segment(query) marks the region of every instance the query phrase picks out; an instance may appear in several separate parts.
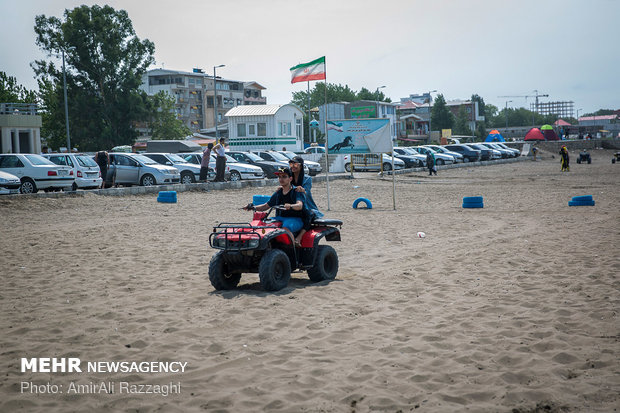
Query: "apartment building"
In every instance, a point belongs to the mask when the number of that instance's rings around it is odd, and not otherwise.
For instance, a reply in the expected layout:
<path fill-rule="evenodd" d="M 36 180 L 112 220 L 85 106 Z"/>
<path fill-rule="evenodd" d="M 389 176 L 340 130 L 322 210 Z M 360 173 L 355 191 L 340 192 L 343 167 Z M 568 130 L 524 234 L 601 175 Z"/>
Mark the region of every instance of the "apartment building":
<path fill-rule="evenodd" d="M 205 129 L 214 128 L 216 120 L 219 127 L 227 123 L 225 113 L 234 107 L 247 104 L 266 104 L 266 98 L 262 97 L 262 92 L 266 88 L 255 82 L 248 82 L 226 79 L 218 77 L 214 80 L 213 76 L 205 73 L 200 69 L 194 69 L 190 72 L 162 69 L 155 69 L 146 72 L 143 76 L 141 88 L 149 95 L 153 95 L 161 91 L 165 91 L 175 99 L 175 107 L 177 118 L 182 120 L 192 131 L 197 132 Z M 217 96 L 217 109 L 214 108 L 215 96 Z"/>

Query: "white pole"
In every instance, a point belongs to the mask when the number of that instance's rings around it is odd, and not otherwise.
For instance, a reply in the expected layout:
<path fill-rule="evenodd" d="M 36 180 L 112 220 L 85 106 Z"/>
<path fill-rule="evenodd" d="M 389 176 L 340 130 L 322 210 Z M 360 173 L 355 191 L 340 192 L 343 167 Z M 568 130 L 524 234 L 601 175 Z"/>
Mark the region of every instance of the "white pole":
<path fill-rule="evenodd" d="M 330 205 L 330 201 L 329 178 L 329 159 L 328 150 L 329 146 L 328 139 L 327 118 L 328 114 L 327 101 L 327 81 L 325 76 L 325 106 L 324 104 L 325 110 L 324 122 L 325 132 L 325 144 L 326 166 L 326 176 L 327 194 L 328 206 L 327 210 L 329 211 L 331 210 Z M 325 65 L 325 74 L 326 72 L 326 63 Z"/>

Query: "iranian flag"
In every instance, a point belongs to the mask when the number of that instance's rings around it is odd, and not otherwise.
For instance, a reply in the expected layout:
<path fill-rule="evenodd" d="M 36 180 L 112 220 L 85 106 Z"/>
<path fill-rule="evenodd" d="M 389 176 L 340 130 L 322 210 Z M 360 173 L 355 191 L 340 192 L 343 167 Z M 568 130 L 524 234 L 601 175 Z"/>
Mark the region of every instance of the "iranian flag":
<path fill-rule="evenodd" d="M 315 80 L 322 80 L 326 79 L 325 55 L 322 57 L 308 63 L 300 64 L 291 68 L 291 83 Z"/>

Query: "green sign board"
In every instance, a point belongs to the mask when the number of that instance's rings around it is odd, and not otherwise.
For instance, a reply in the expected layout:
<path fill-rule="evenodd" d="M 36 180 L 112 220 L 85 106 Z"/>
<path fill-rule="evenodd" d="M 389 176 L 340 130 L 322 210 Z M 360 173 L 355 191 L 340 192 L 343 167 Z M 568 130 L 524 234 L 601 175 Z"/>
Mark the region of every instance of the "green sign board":
<path fill-rule="evenodd" d="M 362 106 L 358 107 L 353 107 L 350 109 L 351 113 L 351 117 L 352 119 L 359 118 L 376 118 L 376 107 L 374 106 Z"/>

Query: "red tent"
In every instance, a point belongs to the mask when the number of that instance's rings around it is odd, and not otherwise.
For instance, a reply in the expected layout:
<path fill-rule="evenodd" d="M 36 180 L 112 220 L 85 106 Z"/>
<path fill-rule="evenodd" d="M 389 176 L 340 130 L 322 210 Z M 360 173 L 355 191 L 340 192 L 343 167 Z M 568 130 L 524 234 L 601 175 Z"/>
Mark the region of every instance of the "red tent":
<path fill-rule="evenodd" d="M 567 122 L 562 119 L 558 119 L 555 123 L 554 121 L 554 125 L 559 126 L 570 126 L 571 124 Z"/>
<path fill-rule="evenodd" d="M 561 140 L 553 129 L 546 129 L 548 130 L 543 130 L 542 133 L 547 141 L 557 140 Z"/>
<path fill-rule="evenodd" d="M 540 129 L 536 128 L 531 128 L 526 135 L 524 139 L 526 141 L 540 140 L 544 142 L 545 138 Z"/>

